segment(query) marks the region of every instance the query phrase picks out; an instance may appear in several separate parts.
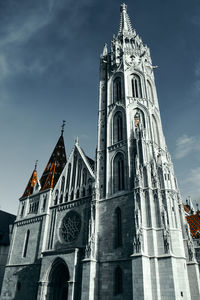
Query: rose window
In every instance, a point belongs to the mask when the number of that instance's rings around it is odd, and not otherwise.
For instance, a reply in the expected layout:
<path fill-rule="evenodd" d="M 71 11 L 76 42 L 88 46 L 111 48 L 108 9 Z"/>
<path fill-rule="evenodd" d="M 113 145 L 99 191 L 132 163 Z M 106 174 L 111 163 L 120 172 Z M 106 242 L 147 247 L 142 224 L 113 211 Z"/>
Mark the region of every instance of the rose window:
<path fill-rule="evenodd" d="M 67 213 L 62 222 L 61 231 L 61 235 L 63 239 L 67 242 L 71 242 L 75 240 L 78 236 L 80 232 L 81 226 L 81 219 L 80 215 L 76 212 L 74 211 L 70 211 L 72 212 Z"/>

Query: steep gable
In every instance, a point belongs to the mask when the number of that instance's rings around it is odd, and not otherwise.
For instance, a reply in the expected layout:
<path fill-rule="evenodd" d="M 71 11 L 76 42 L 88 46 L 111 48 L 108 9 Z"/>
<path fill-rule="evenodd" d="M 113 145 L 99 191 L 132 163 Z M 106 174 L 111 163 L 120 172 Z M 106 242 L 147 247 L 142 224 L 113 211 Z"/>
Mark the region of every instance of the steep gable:
<path fill-rule="evenodd" d="M 95 177 L 93 167 L 94 169 L 94 161 L 86 155 L 80 146 L 76 143 L 71 153 L 67 163 L 54 189 L 53 202 L 54 205 L 61 203 L 66 202 L 77 199 L 92 195 L 92 187 Z"/>

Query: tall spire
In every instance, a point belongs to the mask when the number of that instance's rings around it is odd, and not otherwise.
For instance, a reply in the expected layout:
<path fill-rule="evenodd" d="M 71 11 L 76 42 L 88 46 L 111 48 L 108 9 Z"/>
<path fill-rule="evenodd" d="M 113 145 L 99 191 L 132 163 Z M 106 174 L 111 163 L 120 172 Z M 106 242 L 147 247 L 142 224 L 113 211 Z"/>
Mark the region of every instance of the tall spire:
<path fill-rule="evenodd" d="M 120 35 L 124 33 L 133 33 L 133 31 L 131 23 L 129 17 L 127 13 L 127 5 L 124 3 L 122 3 L 120 9 L 121 13 L 120 20 L 120 25 L 118 35 Z"/>
<path fill-rule="evenodd" d="M 36 169 L 38 160 L 36 160 L 35 167 L 31 176 L 24 192 L 21 198 L 27 197 L 31 195 L 33 192 L 33 190 L 37 182 L 37 173 Z"/>
<path fill-rule="evenodd" d="M 47 190 L 45 189 L 53 188 L 57 182 L 60 176 L 67 161 L 66 156 L 64 141 L 63 136 L 63 129 L 62 129 L 60 138 L 59 139 L 56 145 L 48 162 L 40 180 L 41 186 L 41 190 Z"/>

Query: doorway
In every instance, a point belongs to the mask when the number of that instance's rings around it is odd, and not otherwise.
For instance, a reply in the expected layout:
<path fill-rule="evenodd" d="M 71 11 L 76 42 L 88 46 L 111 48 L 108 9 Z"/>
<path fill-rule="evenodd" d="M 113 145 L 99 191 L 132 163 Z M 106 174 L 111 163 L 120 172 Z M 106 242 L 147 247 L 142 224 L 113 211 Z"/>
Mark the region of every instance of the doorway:
<path fill-rule="evenodd" d="M 59 258 L 60 259 L 56 259 L 52 266 L 52 268 L 49 275 L 49 283 L 48 300 L 67 300 L 68 298 L 68 286 L 69 276 L 69 272 L 68 268 L 66 264 L 63 260 Z"/>

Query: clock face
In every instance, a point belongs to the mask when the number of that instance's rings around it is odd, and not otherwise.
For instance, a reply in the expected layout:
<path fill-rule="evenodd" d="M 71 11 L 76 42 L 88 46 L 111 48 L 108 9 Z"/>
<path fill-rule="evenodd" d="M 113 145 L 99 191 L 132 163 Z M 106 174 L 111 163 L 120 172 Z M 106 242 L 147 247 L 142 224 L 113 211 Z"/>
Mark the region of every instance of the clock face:
<path fill-rule="evenodd" d="M 69 211 L 63 219 L 60 231 L 62 239 L 66 242 L 68 243 L 72 242 L 77 239 L 81 229 L 81 218 L 79 214 L 75 211 Z"/>

